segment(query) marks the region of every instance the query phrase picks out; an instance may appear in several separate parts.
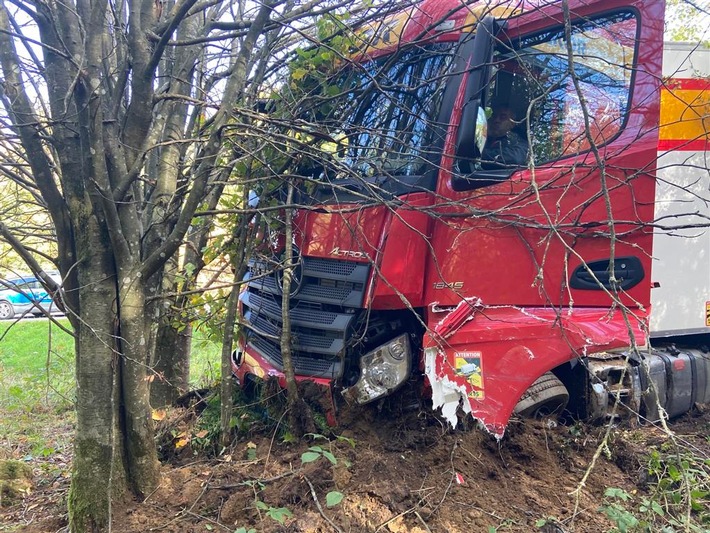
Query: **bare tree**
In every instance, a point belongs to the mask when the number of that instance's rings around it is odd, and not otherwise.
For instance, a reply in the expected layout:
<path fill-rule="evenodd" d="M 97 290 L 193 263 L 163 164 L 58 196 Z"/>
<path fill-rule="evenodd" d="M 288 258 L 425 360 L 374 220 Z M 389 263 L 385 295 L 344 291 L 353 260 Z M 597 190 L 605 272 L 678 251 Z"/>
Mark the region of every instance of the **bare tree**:
<path fill-rule="evenodd" d="M 288 26 L 305 27 L 299 20 L 321 9 L 319 1 L 297 6 L 289 2 L 185 2 L 74 3 L 6 1 L 0 2 L 0 98 L 4 111 L 4 138 L 23 159 L 22 172 L 3 166 L 1 175 L 27 189 L 47 209 L 56 232 L 58 255 L 55 261 L 64 279 L 61 296 L 76 336 L 77 416 L 74 468 L 69 504 L 72 531 L 100 531 L 110 527 L 112 500 L 132 495 L 145 496 L 157 487 L 160 470 L 154 445 L 149 396 L 149 384 L 184 380 L 185 367 L 167 355 L 178 346 L 187 346 L 170 320 L 162 290 L 175 288 L 176 253 L 184 242 L 191 242 L 185 260 L 199 266 L 203 246 L 212 226 L 209 217 L 192 220 L 197 209 L 214 209 L 231 177 L 233 164 L 245 155 L 234 140 L 247 131 L 248 115 L 234 113 L 239 105 L 252 110 L 269 62 L 280 60 L 278 38 L 283 36 L 288 47 Z M 46 263 L 7 231 L 3 233 L 30 267 L 59 296 L 59 288 L 41 267 Z"/>

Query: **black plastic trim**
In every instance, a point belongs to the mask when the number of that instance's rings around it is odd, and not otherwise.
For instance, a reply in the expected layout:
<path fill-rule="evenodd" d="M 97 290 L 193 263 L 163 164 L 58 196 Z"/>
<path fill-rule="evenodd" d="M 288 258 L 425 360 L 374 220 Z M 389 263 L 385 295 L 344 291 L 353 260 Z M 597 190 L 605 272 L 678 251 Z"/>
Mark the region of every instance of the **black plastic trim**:
<path fill-rule="evenodd" d="M 586 263 L 577 267 L 571 275 L 569 286 L 574 289 L 583 290 L 597 290 L 612 289 L 609 273 L 610 258 L 607 258 Z M 641 260 L 635 256 L 615 257 L 614 264 L 614 276 L 617 281 L 616 289 L 627 290 L 635 286 L 644 279 L 645 273 Z M 591 270 L 594 276 L 589 272 Z"/>
<path fill-rule="evenodd" d="M 496 170 L 484 170 L 476 171 L 470 174 L 464 175 L 453 175 L 451 184 L 453 190 L 458 192 L 476 189 L 503 182 L 507 180 L 516 172 L 526 167 L 515 167 L 515 168 Z"/>

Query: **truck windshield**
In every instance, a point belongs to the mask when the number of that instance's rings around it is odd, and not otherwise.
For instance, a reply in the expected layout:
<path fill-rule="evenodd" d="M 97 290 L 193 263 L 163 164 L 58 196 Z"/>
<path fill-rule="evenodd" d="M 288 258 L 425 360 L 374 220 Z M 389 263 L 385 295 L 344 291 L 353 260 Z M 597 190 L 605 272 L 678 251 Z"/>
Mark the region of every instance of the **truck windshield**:
<path fill-rule="evenodd" d="M 436 124 L 446 81 L 446 73 L 452 57 L 453 43 L 441 43 L 413 47 L 386 58 L 350 68 L 343 75 L 339 86 L 346 91 L 348 112 L 342 117 L 343 130 L 338 141 L 345 152 L 344 163 L 347 168 L 365 176 L 379 175 L 408 176 L 422 175 L 425 171 L 428 162 L 432 162 L 433 149 L 443 138 L 445 126 Z"/>

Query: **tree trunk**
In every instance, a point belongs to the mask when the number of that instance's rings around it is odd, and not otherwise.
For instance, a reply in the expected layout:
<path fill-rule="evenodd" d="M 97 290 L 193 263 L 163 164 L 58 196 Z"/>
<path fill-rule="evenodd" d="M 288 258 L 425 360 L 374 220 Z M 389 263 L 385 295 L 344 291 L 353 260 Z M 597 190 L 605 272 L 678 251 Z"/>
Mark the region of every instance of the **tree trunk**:
<path fill-rule="evenodd" d="M 315 426 L 310 408 L 301 397 L 296 379 L 292 355 L 292 339 L 290 319 L 290 296 L 293 272 L 295 265 L 293 255 L 293 211 L 292 204 L 294 192 L 294 184 L 289 180 L 285 212 L 285 241 L 282 277 L 282 314 L 281 351 L 283 360 L 284 372 L 287 387 L 289 422 L 293 433 L 298 436 L 315 432 Z"/>
<path fill-rule="evenodd" d="M 75 532 L 107 530 L 110 519 L 110 502 L 119 500 L 127 491 L 124 444 L 120 412 L 121 402 L 120 358 L 117 347 L 116 325 L 116 282 L 110 253 L 105 247 L 106 240 L 100 237 L 101 232 L 94 224 L 82 233 L 84 248 L 93 250 L 93 260 L 80 270 L 79 299 L 83 313 L 76 339 L 77 420 L 71 489 L 69 494 L 70 528 Z"/>
<path fill-rule="evenodd" d="M 155 336 L 155 347 L 153 353 L 153 361 L 151 365 L 153 376 L 150 381 L 150 399 L 152 408 L 157 408 L 172 405 L 176 399 L 188 391 L 189 387 L 190 357 L 191 351 L 192 325 L 183 323 L 182 330 L 175 326 L 170 315 L 161 317 Z"/>
<path fill-rule="evenodd" d="M 159 466 L 154 440 L 154 430 L 149 399 L 148 350 L 148 335 L 146 321 L 144 317 L 145 303 L 144 285 L 138 272 L 133 270 L 119 269 L 119 335 L 121 352 L 122 390 L 125 435 L 130 485 L 137 496 L 146 496 L 157 487 L 159 479 Z"/>
<path fill-rule="evenodd" d="M 241 278 L 239 270 L 235 275 L 234 280 L 235 284 L 233 287 L 227 302 L 224 337 L 222 344 L 221 361 L 221 375 L 220 394 L 221 406 L 220 413 L 221 445 L 225 448 L 231 444 L 231 421 L 233 409 L 233 383 L 231 363 L 231 356 L 235 334 L 234 325 L 236 320 L 239 294 L 239 287 L 237 283 Z"/>

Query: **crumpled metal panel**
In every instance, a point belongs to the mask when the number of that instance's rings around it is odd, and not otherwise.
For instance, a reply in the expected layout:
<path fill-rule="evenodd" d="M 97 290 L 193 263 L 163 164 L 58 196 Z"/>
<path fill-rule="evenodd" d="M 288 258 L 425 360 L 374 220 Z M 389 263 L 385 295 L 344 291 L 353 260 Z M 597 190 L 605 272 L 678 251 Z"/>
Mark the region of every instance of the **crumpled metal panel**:
<path fill-rule="evenodd" d="M 521 308 L 510 306 L 485 306 L 478 298 L 464 300 L 453 310 L 430 313 L 429 332 L 425 337 L 425 370 L 432 389 L 434 408 L 441 408 L 443 415 L 454 428 L 457 424 L 457 412 L 459 408 L 475 417 L 490 432 L 500 438 L 520 397 L 538 377 L 557 366 L 588 354 L 630 346 L 633 338 L 638 345 L 644 345 L 647 339 L 641 325 L 647 321 L 647 311 L 636 310 L 625 319 L 620 310 L 590 309 L 556 310 L 540 308 Z"/>

